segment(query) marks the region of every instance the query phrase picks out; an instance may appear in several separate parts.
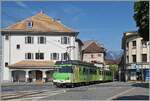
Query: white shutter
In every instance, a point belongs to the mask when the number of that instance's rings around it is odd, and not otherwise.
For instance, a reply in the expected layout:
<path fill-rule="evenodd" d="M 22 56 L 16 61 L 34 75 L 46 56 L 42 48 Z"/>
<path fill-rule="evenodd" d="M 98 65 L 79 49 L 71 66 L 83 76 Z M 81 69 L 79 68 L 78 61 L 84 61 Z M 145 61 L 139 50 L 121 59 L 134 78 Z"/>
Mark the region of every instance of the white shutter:
<path fill-rule="evenodd" d="M 31 53 L 31 59 L 35 58 L 33 57 L 33 53 Z"/>
<path fill-rule="evenodd" d="M 51 52 L 50 55 L 51 60 L 53 60 L 53 54 Z"/>
<path fill-rule="evenodd" d="M 27 37 L 25 37 L 25 43 L 27 43 Z"/>
<path fill-rule="evenodd" d="M 40 43 L 39 40 L 40 42 L 40 37 L 38 37 L 38 44 Z"/>
<path fill-rule="evenodd" d="M 25 53 L 25 59 L 27 59 L 27 53 Z"/>
<path fill-rule="evenodd" d="M 34 39 L 35 38 L 31 37 L 31 43 L 34 43 Z"/>
<path fill-rule="evenodd" d="M 63 44 L 63 37 L 61 37 L 61 44 Z"/>
<path fill-rule="evenodd" d="M 44 37 L 44 42 L 46 45 L 46 37 Z"/>
<path fill-rule="evenodd" d="M 57 60 L 59 60 L 59 53 L 57 53 Z"/>
<path fill-rule="evenodd" d="M 61 60 L 64 60 L 64 53 L 61 53 Z"/>
<path fill-rule="evenodd" d="M 66 38 L 68 39 L 67 42 L 67 44 L 70 44 L 70 37 Z"/>

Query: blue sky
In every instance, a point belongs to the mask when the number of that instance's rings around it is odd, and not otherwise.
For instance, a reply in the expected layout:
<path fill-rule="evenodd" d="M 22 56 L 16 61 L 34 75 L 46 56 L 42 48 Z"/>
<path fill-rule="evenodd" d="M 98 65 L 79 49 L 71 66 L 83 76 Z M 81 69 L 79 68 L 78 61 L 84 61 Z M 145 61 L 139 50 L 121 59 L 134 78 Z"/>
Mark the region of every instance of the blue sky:
<path fill-rule="evenodd" d="M 2 14 L 1 18 L 2 23 L 1 27 L 4 28 L 12 24 L 34 15 L 42 10 L 49 16 L 56 18 L 61 19 L 62 23 L 63 23 L 67 26 L 80 32 L 79 36 L 81 40 L 96 40 L 103 44 L 107 49 L 112 50 L 120 50 L 121 48 L 121 39 L 124 31 L 132 31 L 137 29 L 136 26 L 135 22 L 133 18 L 133 12 L 134 14 L 133 8 L 134 2 L 130 1 L 123 1 L 109 2 L 99 1 L 91 2 L 93 1 L 87 2 L 83 2 L 78 1 L 74 2 L 55 2 L 45 1 L 47 2 L 41 1 L 37 2 L 31 1 L 20 2 L 18 1 L 16 2 L 12 1 L 10 2 L 2 2 Z"/>

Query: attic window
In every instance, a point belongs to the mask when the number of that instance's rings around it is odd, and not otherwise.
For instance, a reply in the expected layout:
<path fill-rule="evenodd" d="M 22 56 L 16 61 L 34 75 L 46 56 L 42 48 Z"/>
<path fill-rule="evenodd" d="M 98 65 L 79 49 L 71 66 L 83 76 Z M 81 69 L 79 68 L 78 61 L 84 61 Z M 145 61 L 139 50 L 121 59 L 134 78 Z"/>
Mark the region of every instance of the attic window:
<path fill-rule="evenodd" d="M 27 27 L 30 28 L 34 27 L 33 26 L 33 22 L 32 21 L 28 21 L 27 23 Z"/>

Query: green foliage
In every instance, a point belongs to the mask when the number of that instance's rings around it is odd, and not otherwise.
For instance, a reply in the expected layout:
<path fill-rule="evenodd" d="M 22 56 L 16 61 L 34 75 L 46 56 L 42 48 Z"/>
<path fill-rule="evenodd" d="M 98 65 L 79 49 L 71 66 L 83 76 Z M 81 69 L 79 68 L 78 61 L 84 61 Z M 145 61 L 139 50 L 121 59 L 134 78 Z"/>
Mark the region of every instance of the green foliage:
<path fill-rule="evenodd" d="M 139 28 L 138 31 L 139 32 L 141 37 L 143 37 L 144 40 L 147 41 L 149 40 L 149 1 L 137 1 L 136 3 L 135 1 L 134 8 L 134 18 L 136 22 L 136 26 Z"/>
<path fill-rule="evenodd" d="M 109 66 L 109 69 L 113 72 L 117 72 L 118 70 L 118 65 L 117 64 L 113 64 Z"/>

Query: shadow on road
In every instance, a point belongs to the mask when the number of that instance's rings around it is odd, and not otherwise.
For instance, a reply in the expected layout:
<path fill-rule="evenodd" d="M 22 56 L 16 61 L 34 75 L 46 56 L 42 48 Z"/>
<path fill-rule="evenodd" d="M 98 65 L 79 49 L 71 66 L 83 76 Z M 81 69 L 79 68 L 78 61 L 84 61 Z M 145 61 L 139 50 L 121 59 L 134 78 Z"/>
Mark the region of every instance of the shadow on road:
<path fill-rule="evenodd" d="M 149 83 L 136 83 L 132 84 L 132 86 L 136 87 L 149 88 Z"/>
<path fill-rule="evenodd" d="M 149 96 L 141 95 L 134 95 L 132 96 L 124 96 L 113 99 L 114 100 L 149 100 Z"/>

